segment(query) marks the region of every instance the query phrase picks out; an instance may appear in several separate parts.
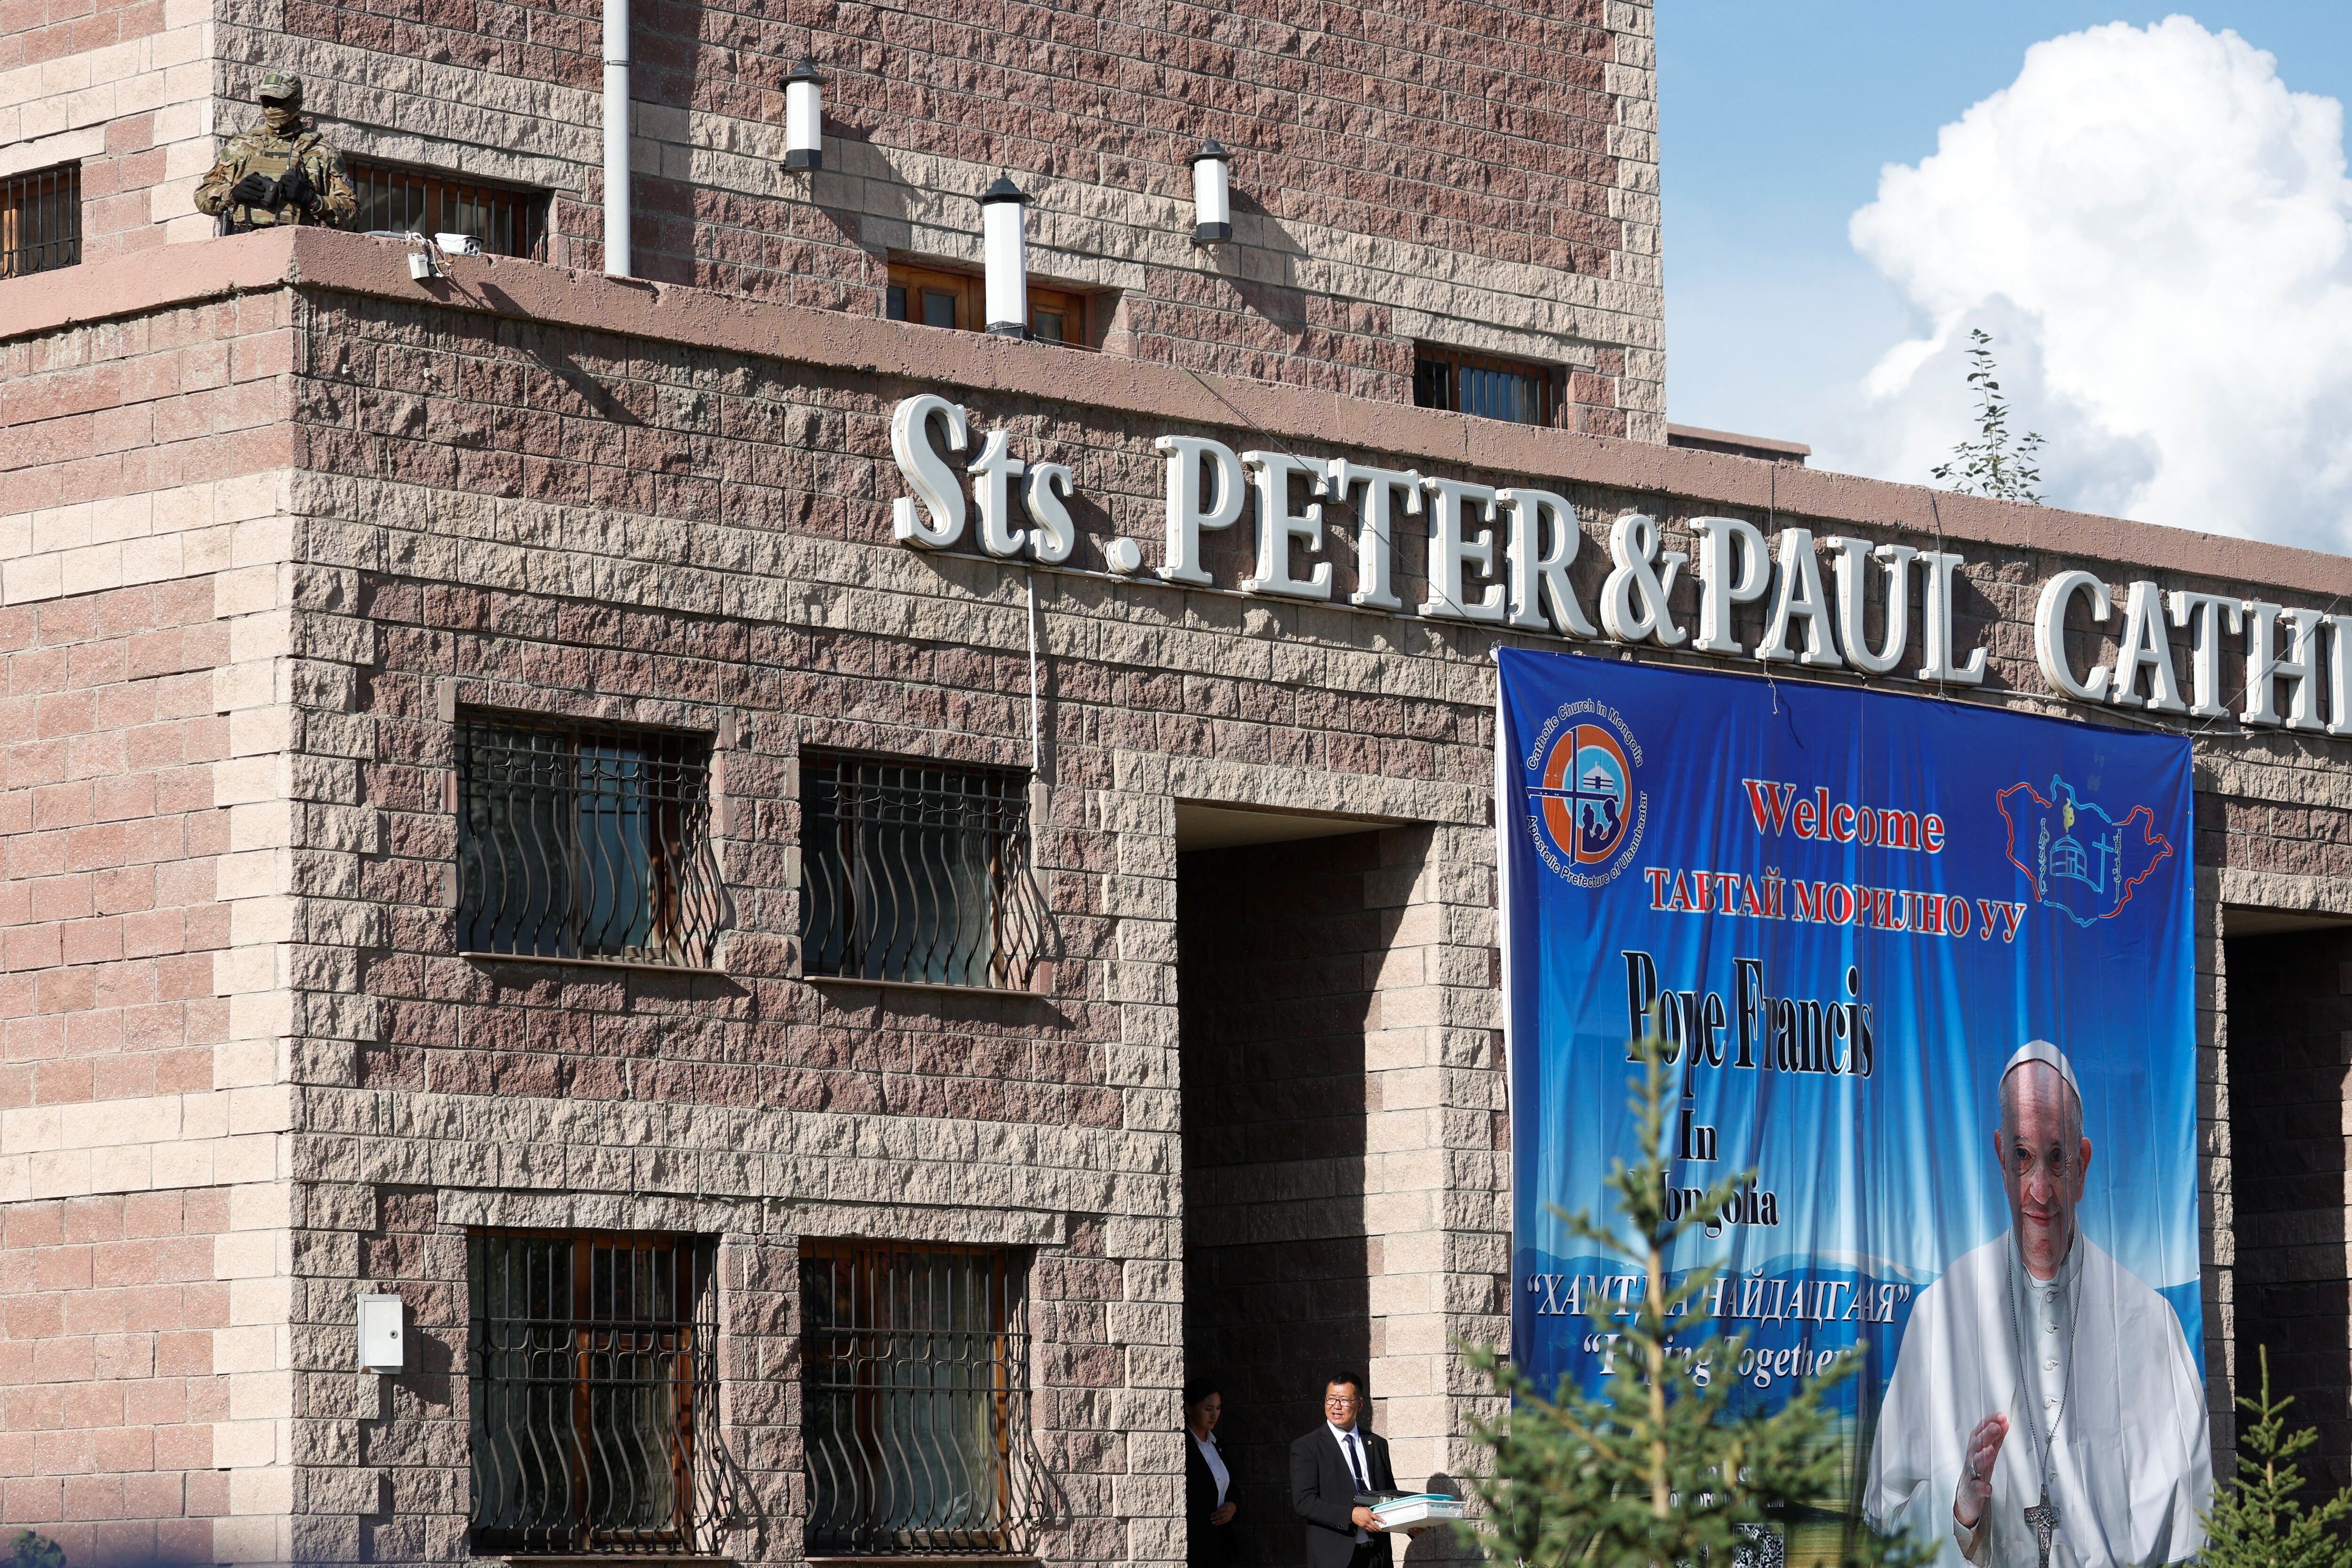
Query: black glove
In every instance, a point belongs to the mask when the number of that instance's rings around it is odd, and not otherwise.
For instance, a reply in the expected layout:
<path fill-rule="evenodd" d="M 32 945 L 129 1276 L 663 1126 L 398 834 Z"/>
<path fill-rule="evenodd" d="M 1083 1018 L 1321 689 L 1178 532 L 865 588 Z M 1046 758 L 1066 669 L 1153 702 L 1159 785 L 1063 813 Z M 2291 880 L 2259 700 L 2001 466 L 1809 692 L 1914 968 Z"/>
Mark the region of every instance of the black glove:
<path fill-rule="evenodd" d="M 293 166 L 279 179 L 278 185 L 282 200 L 296 206 L 306 213 L 315 213 L 320 200 L 319 193 L 303 167 L 298 163 Z"/>
<path fill-rule="evenodd" d="M 257 172 L 246 174 L 232 186 L 229 195 L 232 201 L 242 205 L 275 210 L 281 203 L 279 182 Z"/>

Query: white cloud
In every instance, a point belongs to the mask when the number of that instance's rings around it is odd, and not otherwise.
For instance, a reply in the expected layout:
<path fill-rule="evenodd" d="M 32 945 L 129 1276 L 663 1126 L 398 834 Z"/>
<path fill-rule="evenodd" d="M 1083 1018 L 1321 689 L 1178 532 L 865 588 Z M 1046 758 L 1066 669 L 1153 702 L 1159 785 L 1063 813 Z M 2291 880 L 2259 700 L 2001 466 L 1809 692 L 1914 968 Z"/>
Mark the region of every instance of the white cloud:
<path fill-rule="evenodd" d="M 2272 55 L 2176 16 L 2145 29 L 2118 23 L 2034 45 L 2015 81 L 1940 130 L 1937 152 L 1916 165 L 1885 167 L 1875 201 L 1852 218 L 1852 243 L 1931 323 L 1926 336 L 1895 344 L 1872 371 L 1862 416 L 1821 462 L 1916 481 L 1973 430 L 1961 357 L 1970 325 L 1994 332 L 2015 428 L 2046 436 L 2044 497 L 2055 503 L 2187 527 L 2340 550 L 2352 549 L 2352 183 L 2347 183 L 2341 105 L 2284 87 Z"/>

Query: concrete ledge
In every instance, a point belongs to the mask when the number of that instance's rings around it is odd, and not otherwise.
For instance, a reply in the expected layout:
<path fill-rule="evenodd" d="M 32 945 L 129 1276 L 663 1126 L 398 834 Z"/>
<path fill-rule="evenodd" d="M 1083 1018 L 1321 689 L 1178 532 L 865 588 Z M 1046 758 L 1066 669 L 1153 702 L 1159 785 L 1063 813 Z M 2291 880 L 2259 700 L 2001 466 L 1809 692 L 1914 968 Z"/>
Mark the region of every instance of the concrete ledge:
<path fill-rule="evenodd" d="M 753 300 L 684 286 L 620 279 L 507 258 L 450 258 L 447 277 L 421 283 L 408 277 L 405 243 L 329 230 L 292 229 L 158 247 L 121 258 L 0 282 L 0 342 L 260 289 L 287 286 L 415 302 L 925 384 L 1103 408 L 1167 425 L 1244 429 L 1325 450 L 1370 448 L 1412 460 L 1527 475 L 1554 486 L 1585 484 L 1656 493 L 1699 505 L 1788 511 L 1807 520 L 1906 530 L 1949 543 L 2061 554 L 2126 566 L 2266 584 L 2298 595 L 2352 595 L 2352 559 L 2313 551 L 1942 491 L 1716 453 L 1524 426 L 1046 345 Z"/>
<path fill-rule="evenodd" d="M 229 238 L 152 247 L 103 262 L 80 264 L 0 282 L 0 342 L 43 332 L 285 286 L 293 280 L 293 258 L 298 238 L 319 237 L 319 233 L 258 231 Z M 374 243 L 339 234 L 332 238 Z"/>
<path fill-rule="evenodd" d="M 1669 447 L 1699 449 L 1755 458 L 1761 460 L 1802 463 L 1811 455 L 1812 448 L 1808 444 L 1766 437 L 1747 435 L 1670 423 L 1665 428 Z"/>

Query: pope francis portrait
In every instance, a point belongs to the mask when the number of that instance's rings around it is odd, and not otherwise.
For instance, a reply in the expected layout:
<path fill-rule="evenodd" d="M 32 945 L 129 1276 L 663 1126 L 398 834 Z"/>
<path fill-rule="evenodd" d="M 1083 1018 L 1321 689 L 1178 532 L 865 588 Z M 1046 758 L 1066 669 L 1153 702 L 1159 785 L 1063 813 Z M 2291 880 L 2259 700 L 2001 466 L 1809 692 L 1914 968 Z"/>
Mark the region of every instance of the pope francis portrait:
<path fill-rule="evenodd" d="M 2202 1544 L 2198 1511 L 2209 1503 L 2210 1471 L 2203 1385 L 2173 1308 L 2078 1229 L 2077 1215 L 2093 1155 L 2075 1074 L 2057 1047 L 2037 1040 L 2017 1051 L 2000 1075 L 1996 1152 L 2011 1227 L 1961 1258 L 1916 1300 L 1879 1417 L 1864 1500 L 1872 1528 L 1939 1545 L 1941 1563 L 1991 1568 L 2081 1568 L 2182 1563 Z"/>

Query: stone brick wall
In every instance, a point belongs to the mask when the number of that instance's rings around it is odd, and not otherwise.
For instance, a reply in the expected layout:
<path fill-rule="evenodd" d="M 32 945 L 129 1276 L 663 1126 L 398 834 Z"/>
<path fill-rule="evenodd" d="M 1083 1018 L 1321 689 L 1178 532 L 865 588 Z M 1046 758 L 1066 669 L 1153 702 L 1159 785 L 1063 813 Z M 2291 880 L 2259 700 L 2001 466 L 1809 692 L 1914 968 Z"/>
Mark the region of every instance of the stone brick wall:
<path fill-rule="evenodd" d="M 231 1281 L 215 1278 L 222 1241 L 231 1234 L 231 1189 L 213 1186 L 0 1204 L 0 1528 L 37 1527 L 61 1544 L 72 1562 L 214 1559 L 214 1521 L 230 1511 L 231 1473 L 215 1468 L 215 1426 L 230 1417 L 232 1371 L 239 1357 Z"/>
<path fill-rule="evenodd" d="M 1435 16 L 1408 5 L 1332 12 L 1304 25 L 1295 7 L 1162 5 L 1115 20 L 1053 5 L 937 2 L 908 14 L 838 14 L 805 26 L 751 11 L 657 5 L 643 23 L 647 128 L 663 150 L 640 229 L 648 275 L 877 314 L 885 254 L 976 261 L 974 195 L 1002 169 L 1038 196 L 1034 268 L 1043 277 L 1115 290 L 1110 347 L 1142 357 L 1408 402 L 1416 338 L 1572 366 L 1571 427 L 1663 440 L 1655 387 L 1657 218 L 1647 7 L 1591 1 L 1541 16 L 1484 5 Z M 803 56 L 825 66 L 837 172 L 801 184 L 732 167 L 716 151 L 752 152 L 782 125 L 783 75 Z M 1233 150 L 1238 247 L 1223 256 L 1191 247 L 1189 153 L 1209 134 Z"/>
<path fill-rule="evenodd" d="M 226 629 L 213 621 L 213 583 L 200 579 L 81 596 L 10 611 L 9 694 L 0 700 L 11 808 L 0 824 L 8 877 L 0 912 L 9 978 L 4 1100 L 29 1128 L 34 1109 L 159 1100 L 213 1089 L 215 1047 L 228 1033 L 224 1007 L 213 994 L 215 957 L 226 945 L 229 908 L 216 898 L 215 858 L 226 847 L 227 818 L 213 801 L 213 765 L 227 750 L 227 723 L 213 710 L 214 673 L 227 655 Z M 97 1176 L 85 1158 L 70 1172 L 58 1160 L 37 1173 L 21 1159 L 7 1170 L 6 1191 L 23 1196 L 51 1182 L 77 1190 Z M 55 1108 L 56 1148 L 91 1146 L 69 1138 Z"/>
<path fill-rule="evenodd" d="M 340 968 L 317 972 L 321 1010 L 354 985 L 372 1004 L 346 1068 L 321 1071 L 298 1168 L 322 1177 L 358 1170 L 429 1189 L 431 1236 L 368 1251 L 352 1284 L 315 1289 L 308 1320 L 322 1345 L 348 1313 L 351 1288 L 427 1285 L 445 1355 L 462 1369 L 462 1227 L 470 1223 L 556 1223 L 718 1232 L 759 1259 L 727 1266 L 731 1286 L 769 1298 L 731 1310 L 753 1332 L 730 1337 L 730 1440 L 759 1522 L 728 1537 L 743 1556 L 798 1556 L 802 1460 L 793 1354 L 797 1237 L 842 1234 L 1032 1244 L 1036 1442 L 1063 1498 L 1047 1549 L 1055 1562 L 1154 1556 L 1150 1521 L 1167 1512 L 1168 1420 L 1136 1416 L 1171 1400 L 1177 1367 L 1165 1069 L 1136 1037 L 1101 960 L 1120 900 L 1099 889 L 1114 856 L 1079 793 L 1053 795 L 1039 860 L 1064 895 L 1046 998 L 926 995 L 794 980 L 798 910 L 794 757 L 809 744 L 1021 763 L 1026 662 L 953 636 L 912 644 L 864 626 L 782 626 L 721 613 L 747 580 L 676 562 L 589 600 L 530 588 L 547 561 L 594 562 L 585 539 L 560 556 L 493 545 L 498 508 L 521 496 L 623 499 L 638 516 L 692 515 L 761 552 L 804 468 L 778 472 L 762 458 L 720 484 L 722 407 L 677 384 L 633 387 L 617 362 L 584 392 L 548 367 L 596 362 L 617 343 L 447 333 L 409 308 L 336 305 L 318 320 L 310 551 L 356 564 L 352 611 L 373 630 L 375 655 L 352 693 L 361 721 L 352 799 L 382 822 L 361 886 L 381 920 Z M 482 708 L 688 727 L 717 740 L 718 858 L 734 908 L 719 974 L 679 974 L 459 959 L 447 889 L 457 831 L 446 804 L 454 715 Z M 433 1438 L 401 1434 L 388 1512 L 357 1519 L 357 1538 L 309 1537 L 329 1557 L 379 1546 L 441 1561 L 463 1547 L 465 1433 L 449 1416 Z M 297 1444 L 323 1488 L 349 1444 L 333 1400 L 349 1377 L 323 1361 L 303 1376 L 311 1428 Z M 617 445 L 586 430 L 604 392 L 651 396 L 657 424 Z M 450 568 L 385 570 L 417 547 Z M 725 410 L 770 431 L 782 409 Z M 469 521 L 446 509 L 467 492 L 480 500 Z M 1071 776 L 1096 772 L 1074 739 Z"/>
<path fill-rule="evenodd" d="M 719 1542 L 738 1561 L 795 1561 L 806 1510 L 799 1359 L 801 1237 L 881 1232 L 905 1241 L 999 1242 L 1017 1246 L 1027 1261 L 1035 1407 L 1034 1462 L 1054 1478 L 1060 1507 L 1039 1545 L 1048 1562 L 1123 1561 L 1130 1554 L 1118 1510 L 1139 1505 L 1113 1493 L 1125 1479 L 1122 1447 L 1105 1433 L 1101 1405 L 1117 1400 L 1129 1352 L 1117 1320 L 1128 1287 L 1120 1265 L 1105 1258 L 1105 1216 L 1066 1214 L 1041 1222 L 924 1209 L 811 1212 L 782 1202 L 514 1188 L 317 1184 L 301 1241 L 316 1260 L 304 1289 L 310 1335 L 341 1348 L 354 1289 L 400 1293 L 410 1315 L 409 1370 L 383 1377 L 343 1371 L 348 1359 L 324 1355 L 299 1381 L 310 1422 L 298 1480 L 296 1548 L 306 1562 L 433 1563 L 466 1560 L 469 1501 L 467 1230 L 486 1226 L 564 1230 L 666 1232 L 717 1238 L 722 1451 L 714 1458 L 734 1500 Z"/>
<path fill-rule="evenodd" d="M 258 554 L 250 527 L 246 557 L 236 554 L 237 530 L 274 510 L 277 482 L 249 477 L 286 467 L 295 454 L 286 399 L 295 342 L 290 300 L 273 293 L 194 305 L 0 342 L 0 420 L 12 437 L 0 455 L 0 601 L 10 606 L 215 574 Z"/>
<path fill-rule="evenodd" d="M 170 1553 L 219 1561 L 283 1557 L 292 1496 L 284 1465 L 290 1400 L 289 1189 L 281 1163 L 291 1108 L 285 1073 L 294 1025 L 278 987 L 295 784 L 284 757 L 291 601 L 315 582 L 288 571 L 281 500 L 293 439 L 284 419 L 294 301 L 267 294 L 113 320 L 5 345 L 0 402 L 12 436 L 0 455 L 0 628 L 7 683 L 0 700 L 0 1226 L 33 1266 L 0 1265 L 14 1396 L 28 1402 L 6 1430 L 34 1436 L 5 1502 L 10 1522 L 57 1529 L 83 1562 Z"/>
<path fill-rule="evenodd" d="M 1004 171 L 1031 193 L 1031 267 L 1037 279 L 1095 294 L 1100 345 L 1114 353 L 1409 404 L 1417 342 L 1526 359 L 1560 371 L 1567 427 L 1664 442 L 1664 375 L 1654 45 L 1650 0 L 1582 0 L 1543 15 L 1479 4 L 1434 16 L 1405 5 L 1301 16 L 1264 0 L 1235 9 L 1172 4 L 1117 19 L 1055 4 L 928 0 L 914 11 L 781 17 L 754 7 L 641 4 L 634 16 L 635 251 L 641 274 L 761 298 L 878 316 L 891 258 L 977 268 L 980 191 Z M 346 151 L 554 192 L 550 261 L 602 267 L 601 16 L 582 0 L 414 7 L 346 0 L 20 0 L 0 15 L 0 173 L 80 159 L 90 257 L 214 232 L 188 203 L 222 139 L 255 121 L 250 88 L 267 68 L 301 71 L 314 123 Z M 803 57 L 828 73 L 827 169 L 814 176 L 782 172 L 782 76 Z M 1209 134 L 1234 151 L 1235 244 L 1193 247 L 1188 154 Z"/>
<path fill-rule="evenodd" d="M 1045 658 L 1043 868 L 1057 918 L 1045 999 L 920 996 L 796 980 L 795 755 L 816 744 L 1019 765 L 1027 760 L 1025 616 L 999 567 L 915 560 L 865 542 L 885 489 L 886 392 L 864 379 L 736 366 L 558 329 L 479 331 L 432 309 L 321 295 L 306 327 L 305 556 L 353 579 L 339 608 L 373 628 L 374 654 L 350 689 L 354 800 L 380 826 L 358 875 L 380 919 L 299 1010 L 322 1016 L 349 979 L 370 1002 L 345 1071 L 318 1053 L 297 1171 L 324 1180 L 354 1172 L 433 1189 L 437 1236 L 558 1187 L 623 1229 L 692 1195 L 794 1205 L 753 1233 L 778 1247 L 796 1235 L 898 1234 L 920 1224 L 968 1241 L 1016 1219 L 1051 1232 L 1037 1262 L 1037 1441 L 1065 1500 L 1048 1552 L 1055 1561 L 1147 1560 L 1177 1552 L 1173 1392 L 1182 1370 L 1174 1228 L 1173 843 L 1165 812 L 1179 792 L 1289 796 L 1303 763 L 1384 815 L 1475 817 L 1483 808 L 1482 713 L 1450 700 L 1423 716 L 1342 699 L 1346 661 L 1308 680 L 1312 700 L 1204 714 L 1242 643 L 1231 626 L 1117 626 L 1048 584 L 1039 596 Z M 445 874 L 456 845 L 446 794 L 453 715 L 479 707 L 677 725 L 719 738 L 720 864 L 737 904 L 720 979 L 458 959 Z M 1403 1011 L 1358 1048 L 1423 1047 L 1443 1011 L 1413 998 L 1444 983 L 1410 946 L 1443 938 L 1407 907 L 1444 898 L 1411 855 L 1359 872 L 1368 921 L 1408 946 L 1383 948 Z M 768 1538 L 739 1550 L 792 1556 L 799 1454 L 789 1430 L 740 1430 L 740 1451 L 772 1454 Z M 329 1401 L 349 1378 L 324 1363 L 302 1375 L 306 1467 L 349 1448 Z M 1393 1377 L 1400 1393 L 1443 1405 L 1444 1328 L 1420 1331 Z M 393 1481 L 394 1495 L 443 1500 L 462 1492 L 460 1456 L 443 1441 Z M 1400 1463 L 1459 1468 L 1444 1416 L 1404 1433 Z M 1388 1312 L 1456 1310 L 1409 1299 L 1431 1261 L 1415 1254 L 1362 1287 L 1406 1290 Z M 314 1290 L 310 1339 L 324 1346 L 349 1302 L 341 1287 Z M 1417 1192 L 1443 1179 L 1442 1164 L 1380 1176 L 1372 1192 Z M 427 1557 L 446 1550 L 457 1526 L 428 1501 L 421 1526 Z M 1127 460 L 1122 510 L 1156 486 L 1151 464 Z M 593 498 L 636 520 L 614 533 L 568 503 Z M 626 404 L 646 420 L 620 440 L 605 413 Z M 1397 1100 L 1407 1117 L 1444 1092 L 1432 1084 Z M 367 1541 L 407 1510 L 356 1518 Z M 788 1338 L 748 1359 L 789 1368 Z M 331 1556 L 358 1547 L 320 1532 L 302 1537 Z M 1120 433 L 1087 437 L 1107 459 Z"/>
<path fill-rule="evenodd" d="M 83 257 L 100 261 L 173 238 L 194 238 L 212 232 L 212 223 L 186 206 L 194 181 L 212 160 L 212 69 L 203 29 L 211 11 L 205 0 L 16 0 L 0 11 L 0 177 L 75 161 L 81 167 Z"/>

